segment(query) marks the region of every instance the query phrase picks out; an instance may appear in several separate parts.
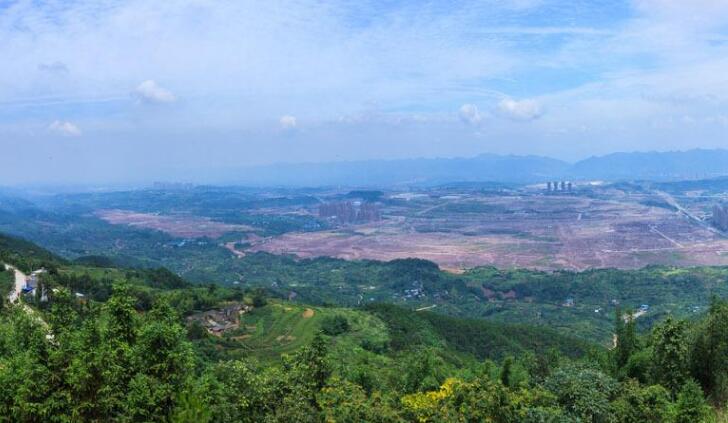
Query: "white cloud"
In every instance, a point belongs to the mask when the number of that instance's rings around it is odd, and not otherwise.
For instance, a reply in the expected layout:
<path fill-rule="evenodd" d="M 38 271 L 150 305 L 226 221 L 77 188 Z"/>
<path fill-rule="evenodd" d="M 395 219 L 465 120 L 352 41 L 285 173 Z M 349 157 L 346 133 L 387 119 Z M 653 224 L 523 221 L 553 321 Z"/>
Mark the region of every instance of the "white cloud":
<path fill-rule="evenodd" d="M 68 121 L 55 120 L 48 127 L 49 130 L 56 134 L 68 137 L 77 137 L 82 135 L 81 130 L 74 124 Z"/>
<path fill-rule="evenodd" d="M 133 93 L 133 94 L 139 101 L 147 103 L 170 103 L 176 101 L 175 95 L 168 90 L 160 86 L 154 80 L 146 80 L 137 86 Z"/>
<path fill-rule="evenodd" d="M 536 100 L 529 99 L 521 100 L 515 100 L 508 98 L 499 101 L 497 109 L 500 114 L 505 117 L 516 120 L 531 120 L 539 118 L 543 113 L 541 106 Z"/>
<path fill-rule="evenodd" d="M 294 116 L 289 115 L 285 115 L 280 118 L 279 122 L 282 129 L 286 130 L 288 129 L 292 129 L 296 128 L 297 124 L 297 118 Z"/>
<path fill-rule="evenodd" d="M 153 140 L 141 147 L 153 155 L 178 143 L 179 128 L 189 128 L 189 138 L 209 141 L 208 128 L 229 132 L 256 131 L 269 135 L 297 126 L 297 119 L 281 119 L 282 111 L 306 111 L 303 139 L 310 150 L 336 150 L 344 156 L 360 148 L 352 142 L 325 143 L 315 137 L 316 125 L 344 140 L 368 126 L 390 130 L 396 124 L 415 134 L 420 143 L 407 149 L 385 132 L 375 154 L 456 154 L 473 143 L 457 141 L 439 151 L 438 126 L 472 135 L 478 130 L 492 139 L 524 138 L 523 148 L 540 148 L 540 135 L 566 128 L 588 127 L 596 135 L 584 144 L 582 135 L 564 136 L 560 146 L 579 145 L 579 154 L 595 153 L 589 149 L 632 149 L 650 145 L 649 139 L 670 141 L 669 148 L 726 143 L 720 132 L 698 117 L 724 115 L 728 105 L 728 0 L 628 0 L 624 2 L 571 2 L 564 0 L 469 0 L 444 7 L 438 2 L 324 2 L 309 0 L 277 0 L 273 2 L 217 2 L 210 0 L 169 0 L 161 3 L 138 0 L 75 0 L 71 2 L 13 2 L 0 15 L 0 126 L 13 126 L 16 133 L 28 127 L 42 129 L 56 117 L 82 124 L 86 138 L 107 125 L 110 136 L 134 127 L 134 137 Z M 684 115 L 694 117 L 702 135 L 650 134 L 644 121 L 678 119 Z M 166 103 L 183 98 L 148 118 L 151 107 L 129 109 L 133 102 Z M 255 160 L 299 160 L 288 144 L 271 158 Z M 611 136 L 618 126 L 635 138 Z M 509 143 L 491 144 L 482 148 L 514 148 Z M 510 122 L 538 118 L 526 126 Z M 233 151 L 226 143 L 220 151 Z M 565 149 L 546 152 L 557 155 Z"/>
<path fill-rule="evenodd" d="M 462 121 L 472 125 L 477 125 L 482 121 L 484 117 L 481 113 L 476 105 L 472 104 L 465 104 L 461 106 L 459 112 L 459 116 Z"/>

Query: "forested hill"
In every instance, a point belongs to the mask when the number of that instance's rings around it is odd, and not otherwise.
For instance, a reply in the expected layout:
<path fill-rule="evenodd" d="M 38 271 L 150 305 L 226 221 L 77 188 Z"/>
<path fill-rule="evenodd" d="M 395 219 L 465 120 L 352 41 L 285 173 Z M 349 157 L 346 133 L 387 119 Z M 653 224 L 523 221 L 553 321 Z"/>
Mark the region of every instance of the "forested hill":
<path fill-rule="evenodd" d="M 647 152 L 615 153 L 603 156 L 593 157 L 579 161 L 569 168 L 568 175 L 578 178 L 617 180 L 633 180 L 637 179 L 652 180 L 672 180 L 704 178 L 728 175 L 728 150 L 720 149 L 713 150 L 696 149 L 692 150 L 669 152 Z"/>
<path fill-rule="evenodd" d="M 508 324 L 482 320 L 457 318 L 426 311 L 415 311 L 389 304 L 371 304 L 363 309 L 386 322 L 390 335 L 390 348 L 397 351 L 408 350 L 414 346 L 431 345 L 439 345 L 457 352 L 479 359 L 502 359 L 506 357 L 538 352 L 552 349 L 570 357 L 582 357 L 591 351 L 597 351 L 601 349 L 596 345 L 543 326 L 532 326 L 521 324 Z"/>
<path fill-rule="evenodd" d="M 23 239 L 3 234 L 0 233 L 0 262 L 11 264 L 24 269 L 36 268 L 53 264 L 65 263 L 64 259 L 41 247 L 33 243 Z"/>
<path fill-rule="evenodd" d="M 354 308 L 300 304 L 261 289 L 190 284 L 168 271 L 103 267 L 103 259 L 81 264 L 49 260 L 54 267 L 41 275 L 36 292 L 22 296 L 19 303 L 9 304 L 3 295 L 0 311 L 0 422 L 77 421 L 244 422 L 439 422 L 462 421 L 525 422 L 725 422 L 722 411 L 728 397 L 728 304 L 715 298 L 707 312 L 689 323 L 669 317 L 649 331 L 639 334 L 633 318 L 617 309 L 614 315 L 615 348 L 609 350 L 578 340 L 561 330 L 442 316 L 431 311 L 376 304 Z"/>

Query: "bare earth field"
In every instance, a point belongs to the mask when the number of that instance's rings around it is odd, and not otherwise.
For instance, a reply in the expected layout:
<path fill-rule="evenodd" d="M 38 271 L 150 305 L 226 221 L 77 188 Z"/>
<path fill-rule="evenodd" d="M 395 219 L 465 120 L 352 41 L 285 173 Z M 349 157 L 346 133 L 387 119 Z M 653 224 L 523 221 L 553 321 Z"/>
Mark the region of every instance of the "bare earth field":
<path fill-rule="evenodd" d="M 639 196 L 625 196 L 607 200 L 565 195 L 482 196 L 475 195 L 449 196 L 434 200 L 430 198 L 398 202 L 384 210 L 384 221 L 362 225 L 351 225 L 321 232 L 293 233 L 255 240 L 247 251 L 264 251 L 279 254 L 294 254 L 301 257 L 331 256 L 349 259 L 366 259 L 389 260 L 397 258 L 417 257 L 434 261 L 444 268 L 455 271 L 476 266 L 491 265 L 503 268 L 518 267 L 541 269 L 636 268 L 652 264 L 689 265 L 728 265 L 728 240 L 676 210 L 642 204 L 645 199 Z"/>
<path fill-rule="evenodd" d="M 200 237 L 217 238 L 228 232 L 243 231 L 249 231 L 253 229 L 249 226 L 224 223 L 213 221 L 208 218 L 183 214 L 177 215 L 163 215 L 151 213 L 143 213 L 125 210 L 111 209 L 96 210 L 98 217 L 112 224 L 118 224 L 161 231 L 177 237 L 186 238 L 196 238 Z"/>

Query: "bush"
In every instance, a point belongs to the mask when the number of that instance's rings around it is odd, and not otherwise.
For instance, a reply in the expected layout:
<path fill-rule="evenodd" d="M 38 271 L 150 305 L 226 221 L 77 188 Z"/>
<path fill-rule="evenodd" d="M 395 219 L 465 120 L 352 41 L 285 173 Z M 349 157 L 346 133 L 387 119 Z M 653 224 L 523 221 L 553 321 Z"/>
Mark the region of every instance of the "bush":
<path fill-rule="evenodd" d="M 257 308 L 263 307 L 267 304 L 266 291 L 261 288 L 255 288 L 251 294 L 252 305 Z"/>
<path fill-rule="evenodd" d="M 321 329 L 324 334 L 331 336 L 336 336 L 348 332 L 350 328 L 349 322 L 344 316 L 340 315 L 335 315 L 333 316 L 328 316 L 323 319 L 321 325 Z"/>

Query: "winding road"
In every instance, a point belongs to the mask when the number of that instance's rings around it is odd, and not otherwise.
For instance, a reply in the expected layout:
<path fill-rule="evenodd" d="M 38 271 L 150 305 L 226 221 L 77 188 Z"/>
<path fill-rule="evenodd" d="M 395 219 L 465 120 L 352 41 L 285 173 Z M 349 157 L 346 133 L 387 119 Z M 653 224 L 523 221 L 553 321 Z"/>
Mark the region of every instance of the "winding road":
<path fill-rule="evenodd" d="M 17 301 L 22 290 L 25 286 L 27 276 L 16 268 L 12 266 L 6 264 L 5 266 L 8 270 L 12 269 L 14 271 L 15 279 L 14 289 L 8 294 L 8 298 L 9 302 L 13 303 Z"/>

